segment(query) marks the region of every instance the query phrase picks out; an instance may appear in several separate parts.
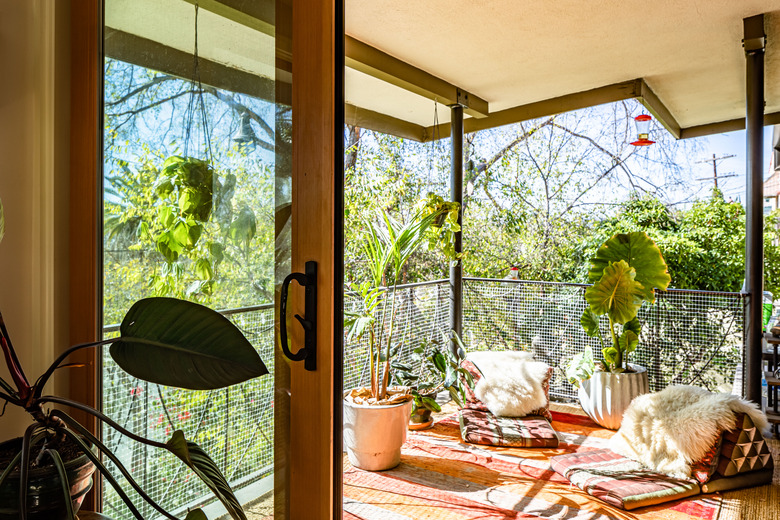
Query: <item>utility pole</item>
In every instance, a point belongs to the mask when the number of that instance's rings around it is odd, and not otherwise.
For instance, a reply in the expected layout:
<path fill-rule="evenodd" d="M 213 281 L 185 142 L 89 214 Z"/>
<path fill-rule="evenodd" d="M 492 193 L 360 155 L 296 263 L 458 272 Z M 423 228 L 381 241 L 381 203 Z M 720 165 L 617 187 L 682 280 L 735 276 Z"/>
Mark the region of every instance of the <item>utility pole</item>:
<path fill-rule="evenodd" d="M 713 166 L 713 177 L 699 178 L 695 180 L 714 180 L 714 186 L 717 190 L 718 186 L 718 178 L 736 177 L 738 175 L 731 172 L 725 175 L 718 175 L 717 168 L 718 162 L 726 159 L 735 157 L 735 155 L 728 155 L 717 157 L 713 152 L 712 159 L 708 159 L 701 161 L 697 161 L 697 163 L 707 163 L 711 162 Z"/>

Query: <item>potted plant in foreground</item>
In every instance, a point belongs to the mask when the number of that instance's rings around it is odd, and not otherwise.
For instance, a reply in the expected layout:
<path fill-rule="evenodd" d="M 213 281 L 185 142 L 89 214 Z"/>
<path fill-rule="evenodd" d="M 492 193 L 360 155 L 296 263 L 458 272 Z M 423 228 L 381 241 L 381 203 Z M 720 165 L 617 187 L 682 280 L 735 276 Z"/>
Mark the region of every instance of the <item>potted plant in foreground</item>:
<path fill-rule="evenodd" d="M 100 455 L 114 463 L 129 485 L 164 518 L 177 519 L 148 496 L 113 452 L 88 430 L 60 408 L 48 408 L 53 405 L 75 408 L 89 414 L 134 441 L 171 452 L 194 472 L 224 505 L 233 519 L 246 519 L 241 506 L 218 467 L 198 445 L 186 439 L 179 429 L 164 443 L 146 439 L 130 432 L 97 410 L 73 400 L 43 393 L 45 386 L 56 369 L 74 365 L 64 363 L 68 355 L 78 350 L 110 344 L 110 354 L 119 366 L 134 377 L 157 384 L 199 390 L 221 388 L 266 374 L 267 370 L 256 351 L 239 330 L 226 318 L 215 311 L 191 302 L 169 298 L 150 298 L 135 302 L 121 323 L 120 337 L 71 347 L 61 354 L 42 375 L 30 383 L 20 363 L 8 332 L 0 315 L 0 343 L 13 384 L 0 378 L 0 397 L 8 405 L 21 407 L 31 415 L 32 420 L 23 437 L 0 444 L 0 456 L 6 455 L 5 463 L 0 457 L 0 519 L 72 520 L 91 485 L 91 474 L 96 468 L 115 489 L 136 519 L 144 520 L 137 507 L 108 471 Z M 200 508 L 187 511 L 186 520 L 203 520 L 207 517 Z"/>
<path fill-rule="evenodd" d="M 589 280 L 593 285 L 586 290 L 585 297 L 588 304 L 579 322 L 588 336 L 599 338 L 602 348 L 603 361 L 595 363 L 590 348 L 572 358 L 566 369 L 566 376 L 578 389 L 579 400 L 584 411 L 598 424 L 611 429 L 619 428 L 623 414 L 633 398 L 650 390 L 645 367 L 627 363 L 627 356 L 636 349 L 642 327 L 637 314 L 644 301 L 655 303 L 655 289 L 666 290 L 671 280 L 666 264 L 658 247 L 645 232 L 634 232 L 625 234 L 617 234 L 605 242 L 590 261 Z M 606 342 L 600 325 L 605 321 L 607 325 Z"/>
<path fill-rule="evenodd" d="M 413 217 L 404 225 L 383 212 L 379 223 L 365 222 L 362 249 L 369 268 L 370 280 L 352 287 L 360 298 L 360 308 L 354 312 L 345 312 L 345 325 L 348 330 L 347 341 L 357 341 L 364 337 L 368 339 L 368 365 L 370 372 L 370 386 L 346 392 L 344 403 L 344 442 L 350 462 L 355 467 L 375 471 L 392 468 L 400 462 L 400 450 L 405 438 L 414 397 L 406 387 L 390 387 L 393 370 L 407 368 L 396 363 L 395 359 L 402 347 L 396 336 L 397 288 L 409 259 L 426 241 L 431 249 L 439 249 L 454 262 L 457 258 L 450 238 L 460 229 L 457 223 L 459 204 L 445 201 L 434 194 L 429 194 L 416 210 Z"/>

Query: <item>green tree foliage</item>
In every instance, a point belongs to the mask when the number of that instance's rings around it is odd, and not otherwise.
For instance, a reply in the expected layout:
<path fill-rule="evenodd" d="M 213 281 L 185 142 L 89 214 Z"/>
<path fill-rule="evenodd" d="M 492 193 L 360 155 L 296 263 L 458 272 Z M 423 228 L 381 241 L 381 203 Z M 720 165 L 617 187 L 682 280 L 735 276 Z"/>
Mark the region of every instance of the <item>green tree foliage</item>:
<path fill-rule="evenodd" d="M 710 197 L 694 203 L 686 210 L 673 210 L 654 196 L 633 194 L 620 207 L 615 217 L 601 222 L 593 235 L 583 242 L 583 250 L 590 254 L 594 253 L 600 243 L 616 233 L 644 231 L 657 243 L 668 265 L 672 281 L 670 287 L 685 289 L 737 292 L 741 289 L 744 278 L 745 246 L 745 209 L 740 203 L 724 201 L 722 193 L 714 189 Z M 765 289 L 780 295 L 780 271 L 777 266 L 780 259 L 780 214 L 776 211 L 766 217 L 764 227 Z"/>
<path fill-rule="evenodd" d="M 104 302 L 105 322 L 114 323 L 134 300 L 147 296 L 173 296 L 194 300 L 220 309 L 273 301 L 275 198 L 275 174 L 274 131 L 264 120 L 275 117 L 274 104 L 205 86 L 203 98 L 193 98 L 193 83 L 116 60 L 106 60 L 105 230 Z M 247 145 L 240 145 L 231 140 L 244 113 L 249 115 L 262 137 Z M 282 146 L 286 145 L 281 135 L 275 141 Z M 199 117 L 191 117 L 194 109 Z"/>

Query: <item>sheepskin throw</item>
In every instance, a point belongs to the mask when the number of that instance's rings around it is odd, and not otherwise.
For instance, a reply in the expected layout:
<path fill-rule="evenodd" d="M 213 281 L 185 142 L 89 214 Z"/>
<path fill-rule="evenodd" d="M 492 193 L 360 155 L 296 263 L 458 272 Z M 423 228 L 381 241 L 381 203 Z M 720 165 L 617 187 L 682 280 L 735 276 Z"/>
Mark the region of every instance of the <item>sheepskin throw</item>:
<path fill-rule="evenodd" d="M 466 358 L 477 366 L 482 374 L 474 390 L 475 396 L 486 405 L 493 415 L 507 417 L 521 417 L 548 404 L 547 397 L 542 385 L 547 376 L 549 367 L 546 363 L 534 361 L 531 352 L 513 351 L 470 352 Z"/>
<path fill-rule="evenodd" d="M 733 394 L 713 393 L 697 387 L 680 385 L 669 387 L 660 392 L 641 395 L 633 400 L 624 414 L 620 429 L 611 440 L 610 448 L 617 453 L 634 460 L 660 473 L 677 478 L 689 478 L 691 474 L 691 464 L 701 459 L 713 445 L 724 430 L 733 429 L 735 422 L 735 413 L 740 412 L 748 414 L 759 429 L 765 431 L 768 426 L 766 417 L 755 405 Z"/>

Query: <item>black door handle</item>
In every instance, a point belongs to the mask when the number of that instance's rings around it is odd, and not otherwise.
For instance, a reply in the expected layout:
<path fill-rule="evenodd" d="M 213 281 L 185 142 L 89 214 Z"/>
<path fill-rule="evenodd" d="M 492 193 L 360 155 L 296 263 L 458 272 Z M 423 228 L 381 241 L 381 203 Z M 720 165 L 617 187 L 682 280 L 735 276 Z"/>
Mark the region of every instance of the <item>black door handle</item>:
<path fill-rule="evenodd" d="M 316 356 L 317 352 L 316 333 L 317 299 L 317 263 L 309 260 L 305 265 L 305 273 L 291 273 L 284 279 L 281 290 L 280 313 L 280 339 L 283 352 L 291 361 L 299 361 L 304 360 L 304 368 L 308 371 L 316 371 Z M 294 280 L 305 288 L 304 318 L 297 314 L 293 316 L 300 322 L 304 330 L 304 346 L 293 354 L 288 346 L 287 325 L 287 304 L 289 284 Z"/>

